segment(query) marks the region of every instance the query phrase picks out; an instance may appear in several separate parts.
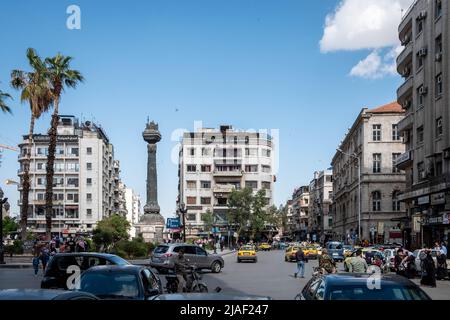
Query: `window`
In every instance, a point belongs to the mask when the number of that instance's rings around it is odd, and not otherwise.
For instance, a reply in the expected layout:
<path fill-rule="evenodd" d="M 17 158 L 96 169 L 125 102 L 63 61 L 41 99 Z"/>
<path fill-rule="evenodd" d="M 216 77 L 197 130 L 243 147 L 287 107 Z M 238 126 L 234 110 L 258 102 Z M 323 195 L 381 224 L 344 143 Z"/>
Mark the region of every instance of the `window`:
<path fill-rule="evenodd" d="M 397 190 L 393 192 L 392 199 L 392 210 L 395 211 L 400 211 L 401 209 L 401 204 L 399 200 L 398 201 L 399 190 L 398 192 Z"/>
<path fill-rule="evenodd" d="M 38 193 L 37 196 L 37 200 L 42 201 L 44 200 L 44 193 Z"/>
<path fill-rule="evenodd" d="M 67 178 L 67 186 L 77 187 L 79 186 L 79 182 L 78 178 Z"/>
<path fill-rule="evenodd" d="M 270 190 L 271 184 L 270 182 L 263 181 L 262 184 L 262 189 L 265 189 Z"/>
<path fill-rule="evenodd" d="M 271 153 L 271 150 L 269 149 L 262 149 L 262 156 L 269 157 L 270 157 Z"/>
<path fill-rule="evenodd" d="M 373 141 L 381 141 L 381 124 L 376 124 L 374 125 L 373 126 Z"/>
<path fill-rule="evenodd" d="M 54 163 L 54 171 L 59 172 L 63 172 L 64 170 L 64 163 L 63 163 L 57 162 L 59 163 Z"/>
<path fill-rule="evenodd" d="M 201 168 L 201 172 L 211 172 L 211 165 L 202 165 Z"/>
<path fill-rule="evenodd" d="M 425 171 L 424 162 L 421 162 L 417 164 L 418 177 L 420 181 L 421 180 L 426 179 Z"/>
<path fill-rule="evenodd" d="M 379 153 L 375 153 L 377 154 L 373 154 L 373 173 L 380 173 L 381 171 L 381 154 Z"/>
<path fill-rule="evenodd" d="M 266 173 L 270 173 L 271 171 L 271 167 L 266 165 L 262 165 L 262 172 Z"/>
<path fill-rule="evenodd" d="M 257 155 L 257 149 L 255 148 L 246 148 L 245 151 L 245 155 L 247 156 L 251 156 L 256 157 Z"/>
<path fill-rule="evenodd" d="M 443 93 L 443 86 L 442 77 L 442 73 L 441 73 L 436 76 L 435 84 L 436 86 L 436 97 L 438 97 L 442 95 Z"/>
<path fill-rule="evenodd" d="M 196 189 L 196 181 L 189 180 L 191 181 L 187 181 L 187 188 L 190 189 Z"/>
<path fill-rule="evenodd" d="M 381 193 L 379 191 L 376 191 L 372 192 L 372 210 L 378 212 L 376 211 L 381 211 Z"/>
<path fill-rule="evenodd" d="M 236 136 L 234 136 L 234 144 L 237 144 L 238 142 L 238 137 Z"/>
<path fill-rule="evenodd" d="M 421 86 L 417 89 L 417 93 L 418 107 L 422 107 L 424 104 L 424 94 L 421 92 L 424 92 L 424 87 L 423 85 Z"/>
<path fill-rule="evenodd" d="M 89 162 L 85 165 L 87 166 L 87 170 L 92 170 L 92 163 L 89 163 Z"/>
<path fill-rule="evenodd" d="M 79 154 L 79 148 L 71 147 L 73 148 L 69 148 L 69 155 L 72 156 L 78 156 Z"/>
<path fill-rule="evenodd" d="M 211 154 L 211 149 L 209 148 L 202 148 L 202 156 L 210 156 Z"/>
<path fill-rule="evenodd" d="M 443 50 L 442 39 L 442 35 L 440 35 L 436 38 L 435 43 L 435 50 L 436 54 L 442 54 Z"/>
<path fill-rule="evenodd" d="M 424 139 L 424 130 L 423 126 L 421 126 L 417 128 L 417 143 L 423 143 Z"/>
<path fill-rule="evenodd" d="M 418 36 L 423 30 L 423 20 L 419 19 L 417 20 L 416 21 L 416 36 Z"/>
<path fill-rule="evenodd" d="M 187 216 L 187 220 L 192 221 L 196 221 L 196 214 L 188 214 Z"/>
<path fill-rule="evenodd" d="M 211 203 L 211 198 L 209 197 L 201 197 L 201 204 L 204 205 L 210 205 Z"/>
<path fill-rule="evenodd" d="M 67 163 L 66 166 L 67 167 L 67 171 L 72 172 L 78 172 L 79 170 L 79 164 L 77 163 Z"/>
<path fill-rule="evenodd" d="M 209 181 L 201 181 L 201 188 L 204 189 L 210 189 L 211 187 L 211 182 Z"/>
<path fill-rule="evenodd" d="M 75 202 L 73 203 L 78 203 L 79 199 L 78 194 L 70 193 L 68 193 L 67 196 L 67 200 L 70 201 Z"/>
<path fill-rule="evenodd" d="M 253 189 L 257 189 L 258 187 L 258 182 L 256 181 L 245 181 L 245 187 L 248 187 Z"/>
<path fill-rule="evenodd" d="M 442 16 L 442 0 L 435 0 L 435 19 L 437 19 Z"/>
<path fill-rule="evenodd" d="M 196 172 L 196 165 L 187 165 L 187 172 Z"/>
<path fill-rule="evenodd" d="M 195 156 L 195 148 L 188 148 L 188 154 L 191 156 Z"/>
<path fill-rule="evenodd" d="M 92 148 L 91 147 L 87 147 L 86 149 L 86 153 L 87 155 L 91 155 L 92 153 Z"/>
<path fill-rule="evenodd" d="M 37 155 L 40 156 L 47 156 L 48 154 L 48 148 L 37 148 Z"/>
<path fill-rule="evenodd" d="M 397 168 L 396 163 L 396 162 L 398 158 L 401 154 L 402 153 L 392 153 L 392 172 L 394 173 L 398 173 L 401 171 Z"/>
<path fill-rule="evenodd" d="M 398 124 L 393 124 L 392 127 L 392 140 L 395 141 L 400 141 L 401 139 L 401 138 L 398 128 Z"/>
<path fill-rule="evenodd" d="M 86 212 L 87 217 L 88 216 L 92 216 L 92 209 L 87 209 Z"/>
<path fill-rule="evenodd" d="M 86 181 L 87 186 L 88 185 L 92 185 L 92 178 L 87 178 Z"/>
<path fill-rule="evenodd" d="M 443 126 L 442 117 L 439 117 L 436 121 L 436 136 L 438 137 L 442 135 L 443 133 Z"/>
<path fill-rule="evenodd" d="M 54 177 L 53 180 L 53 187 L 63 187 L 64 185 L 64 178 L 60 177 Z"/>
<path fill-rule="evenodd" d="M 441 159 L 437 159 L 436 162 L 436 171 L 435 176 L 438 177 L 442 175 L 443 174 L 443 170 L 442 157 Z"/>
<path fill-rule="evenodd" d="M 60 147 L 56 147 L 55 151 L 55 155 L 64 155 L 64 148 Z"/>
<path fill-rule="evenodd" d="M 45 170 L 45 164 L 43 163 L 37 163 L 37 169 L 38 171 L 42 171 Z"/>
<path fill-rule="evenodd" d="M 44 183 L 45 179 L 43 178 L 37 178 L 37 185 L 41 186 L 45 184 L 45 181 Z"/>
<path fill-rule="evenodd" d="M 189 205 L 196 204 L 197 202 L 197 201 L 196 197 L 187 197 L 187 204 L 191 204 Z"/>
<path fill-rule="evenodd" d="M 424 64 L 424 59 L 425 57 L 419 53 L 417 55 L 417 70 L 421 70 L 419 69 L 422 68 Z"/>
<path fill-rule="evenodd" d="M 87 193 L 86 196 L 86 198 L 88 202 L 91 201 L 92 201 L 92 194 L 91 193 Z"/>
<path fill-rule="evenodd" d="M 245 172 L 258 172 L 258 165 L 246 165 L 245 168 Z"/>

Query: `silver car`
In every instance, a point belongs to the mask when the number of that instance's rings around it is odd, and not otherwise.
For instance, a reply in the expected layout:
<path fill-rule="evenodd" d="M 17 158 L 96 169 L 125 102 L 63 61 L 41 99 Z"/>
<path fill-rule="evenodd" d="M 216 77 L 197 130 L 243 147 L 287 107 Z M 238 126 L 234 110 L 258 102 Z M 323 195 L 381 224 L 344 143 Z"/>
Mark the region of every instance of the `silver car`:
<path fill-rule="evenodd" d="M 224 261 L 222 257 L 216 254 L 209 254 L 202 248 L 196 245 L 179 243 L 174 243 L 170 244 L 162 244 L 155 248 L 150 258 L 150 265 L 160 272 L 174 267 L 174 262 L 178 255 L 178 252 L 183 249 L 185 258 L 187 259 L 189 263 L 196 266 L 198 270 L 205 269 L 211 270 L 214 273 L 219 273 L 224 266 Z"/>

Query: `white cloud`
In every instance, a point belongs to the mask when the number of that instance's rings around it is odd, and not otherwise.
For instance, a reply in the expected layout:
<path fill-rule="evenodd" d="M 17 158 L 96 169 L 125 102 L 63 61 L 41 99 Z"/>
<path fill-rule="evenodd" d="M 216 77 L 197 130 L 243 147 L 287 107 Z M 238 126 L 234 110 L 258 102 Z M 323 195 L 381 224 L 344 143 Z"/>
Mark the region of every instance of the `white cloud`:
<path fill-rule="evenodd" d="M 407 10 L 414 0 L 342 0 L 333 13 L 329 14 L 326 18 L 323 37 L 320 41 L 320 49 L 322 53 L 338 51 L 353 51 L 365 49 L 371 49 L 373 50 L 365 59 L 360 61 L 349 73 L 353 76 L 357 76 L 367 78 L 379 78 L 389 74 L 395 74 L 395 59 L 401 49 L 398 37 L 398 26 L 401 20 L 402 10 Z M 387 49 L 391 49 L 383 57 L 380 49 Z"/>

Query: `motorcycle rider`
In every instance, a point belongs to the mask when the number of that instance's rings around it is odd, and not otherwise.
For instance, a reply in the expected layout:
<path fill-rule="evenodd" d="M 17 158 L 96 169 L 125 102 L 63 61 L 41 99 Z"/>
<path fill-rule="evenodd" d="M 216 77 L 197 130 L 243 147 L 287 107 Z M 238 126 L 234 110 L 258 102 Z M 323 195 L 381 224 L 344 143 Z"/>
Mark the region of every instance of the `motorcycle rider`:
<path fill-rule="evenodd" d="M 336 263 L 328 254 L 328 252 L 325 248 L 322 252 L 322 254 L 319 258 L 319 266 L 321 273 L 336 273 Z"/>
<path fill-rule="evenodd" d="M 178 287 L 177 291 L 178 293 L 182 293 L 185 288 L 190 288 L 192 281 L 190 280 L 192 280 L 189 274 L 188 275 L 188 270 L 190 267 L 187 260 L 184 255 L 184 251 L 182 248 L 178 253 L 177 258 L 175 261 L 175 272 L 177 276 L 178 282 Z"/>

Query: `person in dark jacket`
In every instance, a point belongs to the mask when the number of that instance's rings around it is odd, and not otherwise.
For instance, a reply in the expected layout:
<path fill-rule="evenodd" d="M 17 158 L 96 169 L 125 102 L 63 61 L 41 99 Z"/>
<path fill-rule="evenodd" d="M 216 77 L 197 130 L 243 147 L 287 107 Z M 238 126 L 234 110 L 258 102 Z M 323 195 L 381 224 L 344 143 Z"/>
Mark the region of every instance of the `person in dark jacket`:
<path fill-rule="evenodd" d="M 299 248 L 296 253 L 297 269 L 298 270 L 294 273 L 294 277 L 297 278 L 297 276 L 300 272 L 300 277 L 304 279 L 305 264 L 307 261 L 307 259 L 302 249 L 300 248 Z"/>
<path fill-rule="evenodd" d="M 404 252 L 402 248 L 398 249 L 396 254 L 394 258 L 394 268 L 397 275 L 401 275 L 404 276 L 405 274 L 405 269 L 402 263 L 404 258 Z"/>
<path fill-rule="evenodd" d="M 406 255 L 406 256 L 403 261 L 403 264 L 406 266 L 404 275 L 409 279 L 415 278 L 414 277 L 416 273 L 415 264 L 415 258 L 413 254 L 409 252 Z"/>
<path fill-rule="evenodd" d="M 432 287 L 436 287 L 436 268 L 435 263 L 431 255 L 431 251 L 430 250 L 426 250 L 426 255 L 422 261 L 422 270 L 421 285 L 429 286 Z"/>
<path fill-rule="evenodd" d="M 437 269 L 436 276 L 437 280 L 443 280 L 447 278 L 448 274 L 447 270 L 446 255 L 441 251 L 437 251 L 437 257 L 436 255 Z"/>

